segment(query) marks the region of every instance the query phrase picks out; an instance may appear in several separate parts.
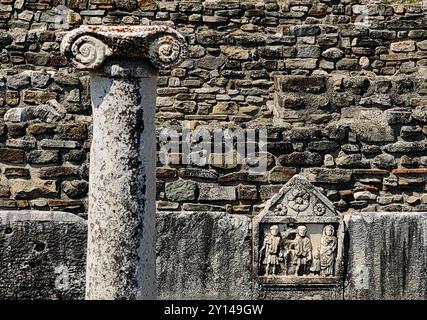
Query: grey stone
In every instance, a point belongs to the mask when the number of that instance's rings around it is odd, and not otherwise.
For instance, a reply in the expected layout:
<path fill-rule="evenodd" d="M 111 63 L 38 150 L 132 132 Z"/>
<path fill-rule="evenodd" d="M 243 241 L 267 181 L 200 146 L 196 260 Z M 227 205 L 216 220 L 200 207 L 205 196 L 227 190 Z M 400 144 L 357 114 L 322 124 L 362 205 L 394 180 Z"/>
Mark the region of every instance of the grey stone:
<path fill-rule="evenodd" d="M 220 186 L 215 184 L 201 183 L 199 186 L 199 200 L 220 201 L 232 201 L 236 200 L 236 188 L 233 186 Z"/>
<path fill-rule="evenodd" d="M 373 162 L 375 165 L 377 167 L 381 169 L 391 169 L 395 167 L 395 157 L 389 154 L 381 154 L 375 157 Z"/>
<path fill-rule="evenodd" d="M 126 11 L 132 11 L 138 8 L 138 0 L 114 0 L 117 10 L 118 9 Z"/>
<path fill-rule="evenodd" d="M 43 148 L 62 149 L 74 149 L 80 147 L 79 143 L 75 141 L 61 140 L 56 140 L 44 139 L 39 142 L 39 146 Z"/>
<path fill-rule="evenodd" d="M 226 57 L 224 56 L 214 57 L 216 56 L 206 56 L 202 58 L 198 60 L 197 59 L 196 66 L 200 68 L 212 70 L 217 69 L 222 66 L 225 62 L 226 61 Z"/>
<path fill-rule="evenodd" d="M 397 143 L 386 145 L 384 148 L 385 151 L 392 153 L 398 153 L 417 152 L 424 152 L 427 148 L 427 144 L 424 142 L 415 141 L 415 142 L 398 141 Z"/>
<path fill-rule="evenodd" d="M 385 113 L 386 121 L 390 124 L 408 124 L 410 123 L 412 119 L 412 115 L 411 110 L 406 109 L 392 108 L 394 109 L 389 109 L 385 111 Z M 416 110 L 413 112 L 416 113 Z"/>
<path fill-rule="evenodd" d="M 333 184 L 338 183 L 347 183 L 351 181 L 352 177 L 352 170 L 340 169 L 313 168 L 309 169 L 304 169 L 303 174 L 310 182 L 329 183 Z"/>
<path fill-rule="evenodd" d="M 339 144 L 335 141 L 314 141 L 308 143 L 308 149 L 311 151 L 330 151 L 338 148 L 339 146 Z"/>
<path fill-rule="evenodd" d="M 218 172 L 217 174 L 216 170 L 211 169 L 191 168 L 185 168 L 179 170 L 179 176 L 183 178 L 193 178 L 212 179 L 216 179 L 218 176 Z"/>
<path fill-rule="evenodd" d="M 370 96 L 366 97 L 362 97 L 359 103 L 359 104 L 363 106 L 367 106 L 371 107 L 372 106 L 376 107 L 377 106 L 386 107 L 390 107 L 392 104 L 390 96 L 387 94 L 377 94 Z"/>
<path fill-rule="evenodd" d="M 320 47 L 315 45 L 298 45 L 297 48 L 297 57 L 304 58 L 318 58 L 320 55 Z"/>
<path fill-rule="evenodd" d="M 157 217 L 157 232 L 158 236 L 156 250 L 158 255 L 156 264 L 157 268 L 158 290 L 160 299 L 251 299 L 255 295 L 252 289 L 251 270 L 251 240 L 249 236 L 250 218 L 242 215 L 232 215 L 225 213 L 203 212 L 158 212 Z"/>
<path fill-rule="evenodd" d="M 408 212 L 404 213 L 395 212 L 385 213 L 364 213 L 345 216 L 349 244 L 348 253 L 346 284 L 344 295 L 345 299 L 385 300 L 404 299 L 411 300 L 416 299 L 425 300 L 427 296 L 427 272 L 425 260 L 426 254 L 426 231 L 427 214 L 423 212 L 412 213 Z"/>
<path fill-rule="evenodd" d="M 70 213 L 33 211 L 0 211 L 0 262 L 0 297 L 4 300 L 32 300 L 37 299 L 72 300 L 84 298 L 84 282 L 86 247 L 86 221 Z"/>
<path fill-rule="evenodd" d="M 349 155 L 344 155 L 337 157 L 335 161 L 338 167 L 343 168 L 368 168 L 371 166 L 370 165 L 369 161 L 363 159 L 361 155 L 359 154 L 351 154 Z"/>
<path fill-rule="evenodd" d="M 165 192 L 166 192 L 166 196 L 169 200 L 174 201 L 196 200 L 195 194 L 197 189 L 197 184 L 190 180 L 179 180 L 175 181 L 166 183 Z"/>
<path fill-rule="evenodd" d="M 291 165 L 295 165 L 312 166 L 320 165 L 324 162 L 320 154 L 307 151 L 303 151 L 305 152 L 294 152 L 288 155 L 281 155 L 278 160 L 281 165 L 285 166 L 291 164 Z"/>
<path fill-rule="evenodd" d="M 2 30 L 1 32 L 0 30 L 0 48 L 2 48 L 12 43 L 13 39 L 11 35 L 6 31 Z"/>
<path fill-rule="evenodd" d="M 427 123 L 427 106 L 417 106 L 413 111 L 412 116 L 416 119 L 423 122 L 423 123 Z"/>
<path fill-rule="evenodd" d="M 400 132 L 400 136 L 403 138 L 408 138 L 415 137 L 420 134 L 422 133 L 422 128 L 419 126 L 402 126 Z"/>
<path fill-rule="evenodd" d="M 297 128 L 292 128 L 292 129 L 289 134 L 289 137 L 292 141 L 297 140 L 312 140 L 316 139 L 320 137 L 320 131 L 315 127 L 295 127 Z"/>
<path fill-rule="evenodd" d="M 336 63 L 336 68 L 339 70 L 357 70 L 359 66 L 358 60 L 356 59 L 347 58 L 343 58 Z"/>
<path fill-rule="evenodd" d="M 295 58 L 297 59 L 286 59 L 285 62 L 286 68 L 291 69 L 316 69 L 317 63 L 317 59 L 308 58 L 306 59 L 301 59 Z"/>
<path fill-rule="evenodd" d="M 6 145 L 7 147 L 25 149 L 31 149 L 35 148 L 36 144 L 36 140 L 34 139 L 28 138 L 25 138 L 21 139 L 9 139 L 6 141 Z"/>
<path fill-rule="evenodd" d="M 45 66 L 49 64 L 50 54 L 45 52 L 33 53 L 35 52 L 26 52 L 24 55 L 25 58 L 28 63 L 31 64 L 38 66 Z"/>
<path fill-rule="evenodd" d="M 64 181 L 61 186 L 62 189 L 65 194 L 71 198 L 78 198 L 86 195 L 88 190 L 88 183 L 85 181 L 77 180 L 74 180 L 70 181 Z"/>
<path fill-rule="evenodd" d="M 7 111 L 4 116 L 5 121 L 16 122 L 20 122 L 38 119 L 44 122 L 56 122 L 60 120 L 65 117 L 66 111 L 64 107 L 55 100 L 50 100 L 45 104 L 40 104 L 42 105 L 24 107 L 18 108 L 14 108 Z"/>
<path fill-rule="evenodd" d="M 7 82 L 6 84 L 8 88 L 12 89 L 17 90 L 30 84 L 30 77 L 27 75 L 22 73 L 20 74 L 14 75 L 7 78 Z"/>
<path fill-rule="evenodd" d="M 361 121 L 351 124 L 352 131 L 356 133 L 359 139 L 364 142 L 391 142 L 395 141 L 395 137 L 393 128 L 389 126 L 382 123 L 364 122 Z"/>
<path fill-rule="evenodd" d="M 330 59 L 339 59 L 343 57 L 344 53 L 340 49 L 336 48 L 330 48 L 322 52 L 322 57 L 324 57 Z"/>
<path fill-rule="evenodd" d="M 50 79 L 50 75 L 47 73 L 35 71 L 24 71 L 23 74 L 26 74 L 30 76 L 31 80 L 31 84 L 36 88 L 45 88 L 48 84 Z"/>
<path fill-rule="evenodd" d="M 375 39 L 377 38 L 390 40 L 395 38 L 396 37 L 396 33 L 395 31 L 387 30 L 370 30 L 370 37 Z"/>
<path fill-rule="evenodd" d="M 358 77 L 348 77 L 344 78 L 343 83 L 344 90 L 345 89 L 349 90 L 357 94 L 363 94 L 367 91 L 370 86 L 370 82 L 369 78 L 357 76 Z"/>
<path fill-rule="evenodd" d="M 291 32 L 296 36 L 312 36 L 317 35 L 319 34 L 321 30 L 319 26 L 303 25 L 298 25 L 296 26 L 292 26 L 291 28 Z"/>
<path fill-rule="evenodd" d="M 375 200 L 377 197 L 378 196 L 368 191 L 359 191 L 354 193 L 354 198 L 356 201 L 363 200 Z"/>
<path fill-rule="evenodd" d="M 53 75 L 53 79 L 56 83 L 64 85 L 68 85 L 73 86 L 78 85 L 80 82 L 79 78 L 77 74 L 73 73 L 66 69 L 61 69 Z"/>

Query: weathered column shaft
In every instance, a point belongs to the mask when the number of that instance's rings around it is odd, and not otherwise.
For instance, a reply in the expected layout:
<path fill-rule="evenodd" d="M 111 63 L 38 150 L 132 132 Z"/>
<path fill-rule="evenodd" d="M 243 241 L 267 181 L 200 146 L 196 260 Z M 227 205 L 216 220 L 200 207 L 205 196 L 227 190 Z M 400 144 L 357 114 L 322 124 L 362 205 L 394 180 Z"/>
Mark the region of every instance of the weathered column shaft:
<path fill-rule="evenodd" d="M 89 233 L 87 259 L 87 283 L 86 298 L 91 299 L 134 299 L 138 298 L 151 299 L 155 298 L 155 198 L 155 139 L 154 118 L 156 90 L 156 70 L 146 62 L 135 62 L 113 61 L 91 77 L 91 90 L 93 109 L 93 137 L 90 160 L 90 196 L 88 220 Z"/>
<path fill-rule="evenodd" d="M 86 285 L 86 299 L 154 299 L 156 295 L 155 250 L 155 170 L 156 158 L 154 117 L 156 102 L 156 67 L 169 67 L 179 63 L 186 54 L 186 45 L 183 36 L 171 28 L 164 26 L 118 26 L 114 27 L 82 26 L 66 35 L 61 44 L 61 51 L 77 68 L 91 71 L 91 90 L 93 110 L 93 135 L 90 164 L 88 243 Z"/>

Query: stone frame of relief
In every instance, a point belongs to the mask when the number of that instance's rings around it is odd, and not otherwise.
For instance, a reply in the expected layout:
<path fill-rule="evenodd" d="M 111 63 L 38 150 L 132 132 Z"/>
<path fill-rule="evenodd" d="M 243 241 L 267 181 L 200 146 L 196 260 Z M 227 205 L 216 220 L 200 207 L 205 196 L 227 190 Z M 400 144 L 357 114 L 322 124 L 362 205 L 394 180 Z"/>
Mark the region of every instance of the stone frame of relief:
<path fill-rule="evenodd" d="M 263 210 L 253 218 L 253 279 L 259 290 L 275 291 L 296 289 L 309 290 L 326 289 L 340 286 L 342 282 L 344 242 L 344 228 L 343 215 L 335 209 L 331 201 L 318 191 L 315 186 L 301 176 L 295 174 L 266 204 Z"/>

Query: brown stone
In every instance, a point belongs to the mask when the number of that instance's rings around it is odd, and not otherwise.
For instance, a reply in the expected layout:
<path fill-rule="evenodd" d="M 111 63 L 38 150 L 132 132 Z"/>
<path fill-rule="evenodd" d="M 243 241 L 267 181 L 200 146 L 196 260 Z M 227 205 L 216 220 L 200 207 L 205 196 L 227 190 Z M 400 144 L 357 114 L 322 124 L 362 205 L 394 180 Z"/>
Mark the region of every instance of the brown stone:
<path fill-rule="evenodd" d="M 16 167 L 7 167 L 9 168 L 5 168 L 4 174 L 7 178 L 22 177 L 26 177 L 30 175 L 29 169 Z"/>
<path fill-rule="evenodd" d="M 24 180 L 18 179 L 20 180 L 14 180 L 11 183 L 11 193 L 13 198 L 18 199 L 33 199 L 41 197 L 52 197 L 57 196 L 57 185 L 56 181 L 52 180 L 43 181 L 37 180 Z"/>
<path fill-rule="evenodd" d="M 55 166 L 57 167 L 41 168 L 39 172 L 39 177 L 44 179 L 49 178 L 65 177 L 78 175 L 78 171 L 79 173 L 78 167 L 69 167 Z"/>
<path fill-rule="evenodd" d="M 6 148 L 0 148 L 0 162 L 20 163 L 24 163 L 24 152 L 21 150 Z"/>
<path fill-rule="evenodd" d="M 238 199 L 241 200 L 257 200 L 258 196 L 258 194 L 257 187 L 254 185 L 239 185 L 238 188 Z"/>
<path fill-rule="evenodd" d="M 0 197 L 9 197 L 10 195 L 10 189 L 9 185 L 4 184 L 0 184 Z"/>
<path fill-rule="evenodd" d="M 394 174 L 427 174 L 427 168 L 416 168 L 412 169 L 396 168 L 398 169 L 393 169 L 392 172 Z"/>
<path fill-rule="evenodd" d="M 35 124 L 30 124 L 27 129 L 27 132 L 31 134 L 37 135 L 44 134 L 52 133 L 54 128 L 55 128 L 55 125 L 43 123 L 33 123 Z"/>
<path fill-rule="evenodd" d="M 57 93 L 53 92 L 40 91 L 32 90 L 24 90 L 22 93 L 22 100 L 27 103 L 34 104 L 42 104 L 46 103 L 50 100 L 56 100 L 57 98 Z"/>
<path fill-rule="evenodd" d="M 5 199 L 0 199 L 0 208 L 5 209 L 15 208 L 16 206 L 16 202 L 15 200 Z"/>
<path fill-rule="evenodd" d="M 86 139 L 87 135 L 86 125 L 82 124 L 62 124 L 57 126 L 58 137 L 62 139 L 71 140 L 82 140 Z"/>
<path fill-rule="evenodd" d="M 270 183 L 274 183 L 279 182 L 284 183 L 294 176 L 297 172 L 296 168 L 292 167 L 286 167 L 276 166 L 270 171 L 269 176 L 269 181 Z"/>
<path fill-rule="evenodd" d="M 7 125 L 7 129 L 9 137 L 14 138 L 16 138 L 24 136 L 26 131 L 26 124 L 22 123 L 8 123 Z"/>
<path fill-rule="evenodd" d="M 69 0 L 68 5 L 71 9 L 86 9 L 87 7 L 88 0 Z"/>
<path fill-rule="evenodd" d="M 163 167 L 161 167 L 156 169 L 156 177 L 161 178 L 173 178 L 177 176 L 177 170 L 173 168 Z"/>

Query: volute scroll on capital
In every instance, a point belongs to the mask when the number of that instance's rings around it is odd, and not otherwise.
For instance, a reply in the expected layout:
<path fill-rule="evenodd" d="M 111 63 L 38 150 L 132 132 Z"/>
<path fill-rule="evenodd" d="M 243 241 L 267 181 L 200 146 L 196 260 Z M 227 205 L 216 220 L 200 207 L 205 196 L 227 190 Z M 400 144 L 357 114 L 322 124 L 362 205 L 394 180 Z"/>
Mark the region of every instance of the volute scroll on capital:
<path fill-rule="evenodd" d="M 64 56 L 69 59 L 76 68 L 83 70 L 95 70 L 101 67 L 109 57 L 140 58 L 146 58 L 155 66 L 161 68 L 167 68 L 181 63 L 185 57 L 187 52 L 187 45 L 184 37 L 177 31 L 167 26 L 82 26 L 66 34 L 61 44 L 61 51 Z"/>

